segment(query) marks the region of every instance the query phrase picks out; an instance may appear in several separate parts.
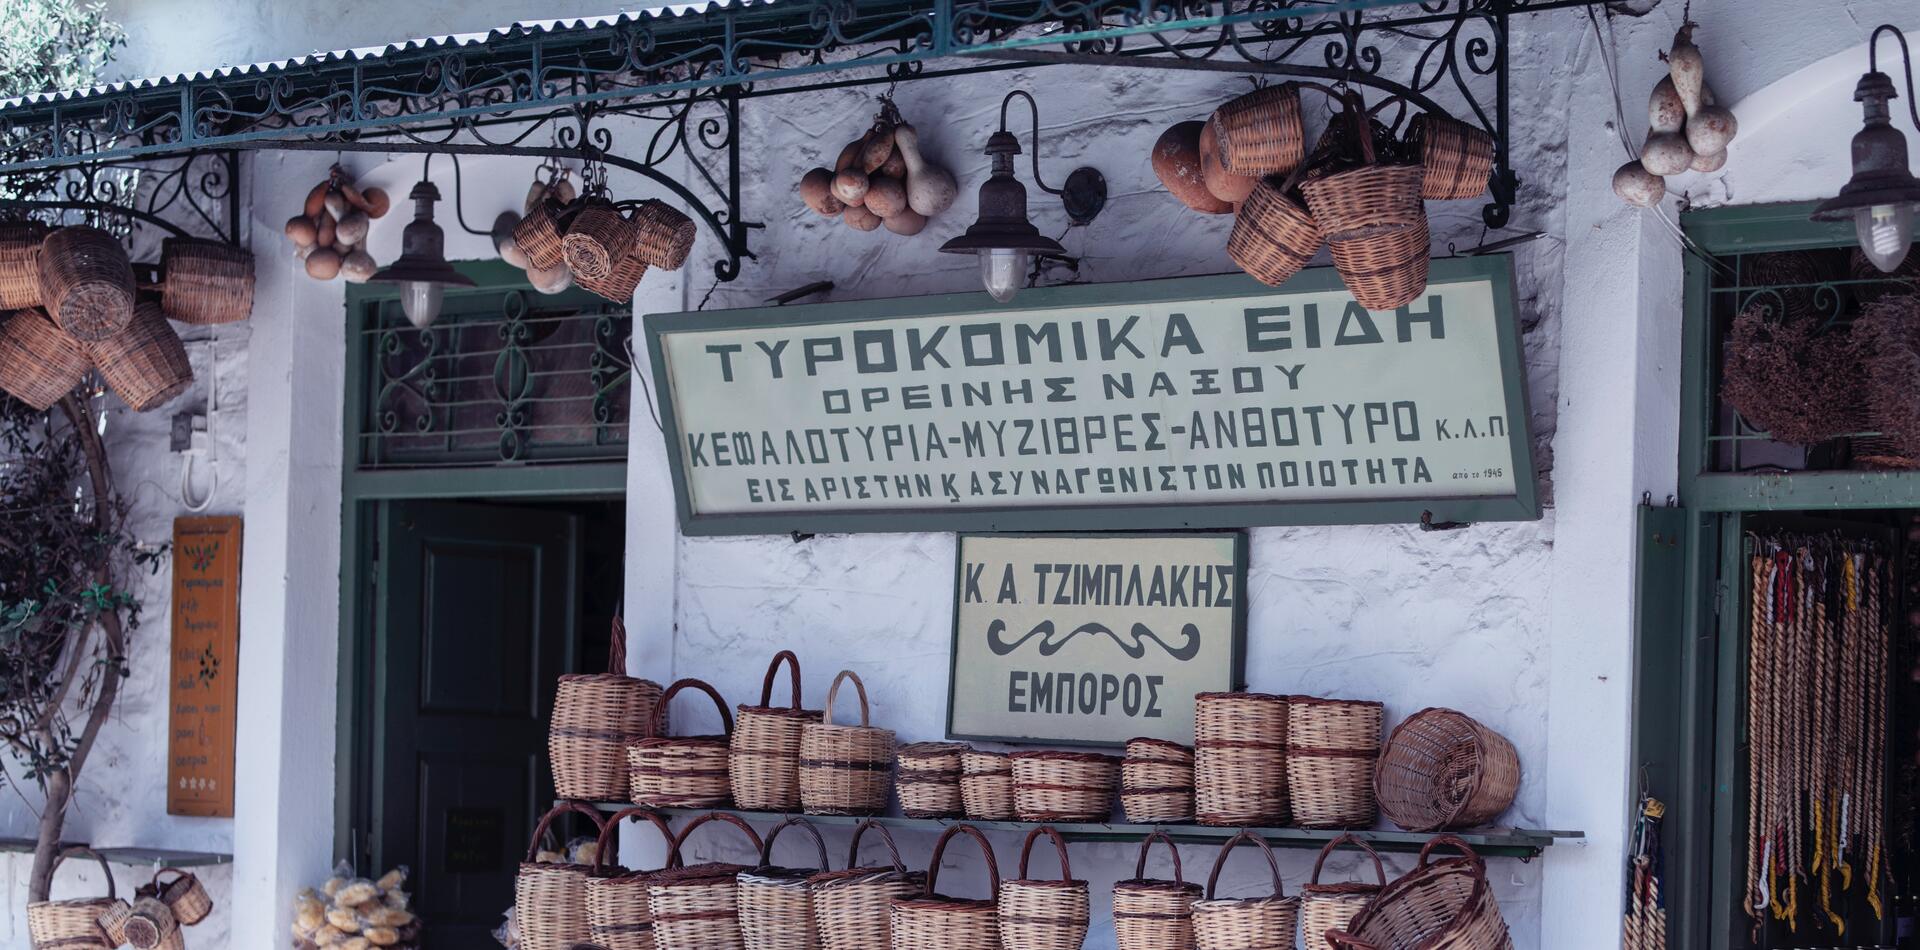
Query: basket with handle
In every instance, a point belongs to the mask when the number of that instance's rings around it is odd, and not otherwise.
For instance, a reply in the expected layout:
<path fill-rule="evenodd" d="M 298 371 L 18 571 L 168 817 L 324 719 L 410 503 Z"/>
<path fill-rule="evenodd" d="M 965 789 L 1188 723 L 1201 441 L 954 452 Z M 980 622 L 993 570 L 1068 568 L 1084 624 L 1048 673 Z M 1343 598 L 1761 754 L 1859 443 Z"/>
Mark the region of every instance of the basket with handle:
<path fill-rule="evenodd" d="M 646 897 L 646 886 L 660 870 L 624 870 L 610 860 L 617 849 L 617 833 L 621 822 L 629 818 L 645 820 L 658 830 L 669 846 L 665 867 L 677 866 L 679 859 L 672 847 L 674 833 L 663 817 L 645 808 L 633 807 L 620 810 L 608 817 L 599 837 L 595 863 L 584 888 L 591 942 L 605 950 L 655 950 L 652 921 Z"/>
<path fill-rule="evenodd" d="M 1517 793 L 1522 775 L 1517 752 L 1507 739 L 1462 712 L 1444 708 L 1429 708 L 1410 716 L 1392 731 L 1374 768 L 1374 787 L 1380 810 L 1389 820 L 1409 831 L 1423 832 L 1469 828 L 1491 822 L 1509 807 Z"/>
<path fill-rule="evenodd" d="M 725 807 L 729 800 L 728 749 L 734 723 L 724 700 L 714 688 L 698 679 L 684 678 L 670 685 L 654 708 L 650 738 L 642 739 L 627 747 L 631 800 L 636 804 L 658 807 Z M 671 700 L 680 690 L 691 687 L 711 697 L 722 718 L 725 735 L 668 737 L 663 733 Z"/>
<path fill-rule="evenodd" d="M 732 863 L 710 862 L 669 868 L 654 875 L 646 889 L 657 950 L 745 950 L 740 925 L 737 876 L 750 868 Z M 672 854 L 677 858 L 693 831 L 714 820 L 730 824 L 745 834 L 756 854 L 764 846 L 760 838 L 746 822 L 730 814 L 715 812 L 699 816 L 687 825 L 674 840 Z"/>
<path fill-rule="evenodd" d="M 1138 737 L 1127 741 L 1121 769 L 1121 801 L 1126 820 L 1132 823 L 1146 824 L 1179 823 L 1191 821 L 1194 815 L 1194 754 L 1192 749 L 1178 743 L 1152 738 Z"/>
<path fill-rule="evenodd" d="M 740 705 L 737 709 L 728 759 L 729 780 L 735 805 L 744 810 L 791 811 L 802 806 L 798 776 L 802 731 L 807 724 L 822 722 L 823 711 L 802 709 L 801 675 L 797 655 L 784 649 L 776 653 L 767 670 L 758 706 Z M 770 704 L 776 679 L 784 663 L 790 674 L 790 704 L 784 708 Z"/>
<path fill-rule="evenodd" d="M 44 240 L 50 229 L 40 221 L 0 221 L 0 311 L 42 306 L 38 277 L 38 256 Z"/>
<path fill-rule="evenodd" d="M 1328 931 L 1346 928 L 1354 917 L 1376 897 L 1386 884 L 1384 868 L 1378 854 L 1364 841 L 1351 834 L 1343 834 L 1328 842 L 1321 850 L 1314 864 L 1310 880 L 1301 890 L 1301 915 L 1304 950 L 1329 950 Z M 1350 844 L 1358 848 L 1371 860 L 1378 883 L 1350 882 L 1322 884 L 1319 879 L 1327 857 L 1342 844 Z"/>
<path fill-rule="evenodd" d="M 1215 692 L 1196 694 L 1195 806 L 1197 822 L 1206 826 L 1285 825 L 1289 815 L 1284 763 L 1288 722 L 1287 697 L 1278 695 L 1246 692 Z"/>
<path fill-rule="evenodd" d="M 550 193 L 537 200 L 513 229 L 514 241 L 527 256 L 531 269 L 550 270 L 566 262 L 563 240 L 572 210 L 562 206 Z"/>
<path fill-rule="evenodd" d="M 37 272 L 42 302 L 56 323 L 76 338 L 86 341 L 105 339 L 125 328 L 134 317 L 135 283 L 128 254 L 117 238 L 102 229 L 86 226 L 68 226 L 48 234 L 38 254 Z"/>
<path fill-rule="evenodd" d="M 1204 895 L 1202 886 L 1184 881 L 1178 847 L 1170 836 L 1155 830 L 1142 839 L 1133 878 L 1114 883 L 1112 891 L 1113 917 L 1118 950 L 1193 950 L 1192 907 Z M 1170 880 L 1146 879 L 1146 859 L 1155 841 L 1165 844 L 1172 859 L 1174 878 Z"/>
<path fill-rule="evenodd" d="M 1221 164 L 1228 171 L 1240 176 L 1259 176 L 1285 174 L 1300 166 L 1305 158 L 1305 136 L 1299 87 L 1292 82 L 1258 88 L 1235 98 L 1217 108 L 1209 118 L 1219 149 Z"/>
<path fill-rule="evenodd" d="M 0 317 L 0 387 L 15 398 L 38 410 L 46 410 L 82 383 L 90 366 L 85 345 L 57 326 L 39 310 L 22 310 Z"/>
<path fill-rule="evenodd" d="M 1414 870 L 1385 886 L 1373 900 L 1352 919 L 1349 927 L 1326 933 L 1333 950 L 1392 950 L 1404 947 L 1434 948 L 1438 950 L 1511 950 L 1513 943 L 1485 872 L 1484 862 L 1463 840 L 1450 835 L 1440 835 L 1422 848 Z M 1460 850 L 1463 856 L 1430 862 L 1431 851 L 1442 845 Z"/>
<path fill-rule="evenodd" d="M 893 839 L 885 827 L 872 820 L 862 821 L 852 833 L 845 870 L 819 873 L 808 880 L 820 950 L 890 950 L 890 912 L 892 901 L 919 893 L 924 883 L 924 875 L 906 870 Z M 859 867 L 858 849 L 861 838 L 868 829 L 876 831 L 887 850 L 891 864 L 884 866 Z"/>
<path fill-rule="evenodd" d="M 807 881 L 820 873 L 830 870 L 824 840 L 811 822 L 795 815 L 769 830 L 762 847 L 759 867 L 738 874 L 738 904 L 741 932 L 746 950 L 817 950 L 819 943 L 813 909 L 813 893 Z M 772 846 L 783 829 L 797 825 L 811 837 L 817 849 L 817 860 L 813 868 L 803 869 L 775 866 L 772 861 Z"/>
<path fill-rule="evenodd" d="M 1379 752 L 1384 708 L 1381 703 L 1296 696 L 1289 699 L 1289 722 L 1286 764 L 1289 795 L 1294 823 L 1307 828 L 1350 828 L 1371 826 L 1377 813 L 1372 780 L 1373 764 Z"/>
<path fill-rule="evenodd" d="M 54 859 L 52 871 L 57 872 L 59 866 L 66 858 L 81 855 L 90 856 L 98 862 L 106 884 L 106 897 L 76 898 L 32 902 L 26 906 L 26 919 L 29 941 L 34 950 L 113 950 L 121 941 L 109 939 L 100 923 L 100 917 L 115 907 L 128 906 L 117 898 L 112 872 L 104 857 L 89 848 L 77 846 L 62 849 Z"/>
<path fill-rule="evenodd" d="M 1014 806 L 1019 820 L 1033 822 L 1100 822 L 1110 818 L 1119 777 L 1120 758 L 1096 753 L 1053 751 L 1024 751 L 1011 754 L 1014 786 Z"/>
<path fill-rule="evenodd" d="M 1194 903 L 1192 917 L 1196 950 L 1260 950 L 1275 946 L 1292 947 L 1299 905 L 1298 898 L 1286 897 L 1275 857 L 1265 840 L 1249 831 L 1243 830 L 1223 844 L 1210 873 L 1204 899 Z M 1270 870 L 1273 892 L 1271 896 L 1254 898 L 1215 898 L 1220 873 L 1233 849 L 1244 841 L 1260 848 Z"/>
<path fill-rule="evenodd" d="M 1066 843 L 1054 828 L 1044 825 L 1029 832 L 1022 846 L 1017 879 L 1001 883 L 997 893 L 997 914 L 1001 944 L 1005 947 L 1023 950 L 1078 950 L 1085 942 L 1090 916 L 1090 895 L 1087 881 L 1073 879 Z M 1056 880 L 1029 878 L 1029 860 L 1034 844 L 1043 836 L 1051 840 L 1060 864 L 1060 877 Z"/>
<path fill-rule="evenodd" d="M 676 270 L 684 264 L 693 246 L 697 232 L 692 218 L 655 198 L 642 201 L 633 218 L 635 226 L 634 255 L 646 264 L 666 270 Z"/>
<path fill-rule="evenodd" d="M 576 278 L 603 278 L 609 275 L 618 261 L 626 256 L 634 241 L 635 226 L 605 196 L 589 196 L 582 201 L 561 239 L 562 257 Z"/>
<path fill-rule="evenodd" d="M 252 309 L 255 284 L 253 255 L 248 250 L 221 242 L 201 239 L 168 238 L 163 242 L 161 260 L 162 286 L 161 305 L 168 318 L 195 325 L 232 323 L 247 319 Z"/>
<path fill-rule="evenodd" d="M 570 950 L 573 944 L 589 940 L 591 935 L 585 888 L 594 866 L 557 862 L 544 862 L 537 860 L 542 840 L 554 821 L 569 813 L 584 815 L 592 822 L 597 833 L 605 833 L 605 823 L 600 813 L 589 805 L 578 802 L 561 802 L 544 814 L 534 828 L 526 859 L 520 864 L 515 883 L 517 918 L 524 950 Z"/>
<path fill-rule="evenodd" d="M 122 330 L 109 337 L 84 344 L 88 358 L 115 393 L 135 412 L 144 412 L 161 406 L 191 386 L 194 377 L 184 344 L 162 314 L 159 304 L 147 301 L 136 305 L 134 319 Z"/>
<path fill-rule="evenodd" d="M 1394 165 L 1378 162 L 1370 119 L 1357 98 L 1351 98 L 1343 115 L 1356 123 L 1352 138 L 1359 148 L 1359 166 L 1310 178 L 1301 185 L 1308 208 L 1327 238 L 1336 268 L 1356 300 L 1371 311 L 1394 310 L 1413 301 L 1426 286 L 1428 270 L 1428 222 L 1421 194 L 1425 172 L 1421 165 Z"/>
<path fill-rule="evenodd" d="M 1008 753 L 984 750 L 969 749 L 961 754 L 961 795 L 966 818 L 977 821 L 1009 821 L 1015 819 L 1012 766 Z"/>
<path fill-rule="evenodd" d="M 1000 889 L 1000 877 L 991 845 L 981 832 L 969 825 L 957 824 L 946 829 L 937 841 L 930 859 L 923 892 L 919 895 L 900 898 L 892 902 L 890 914 L 890 943 L 892 950 L 1001 950 L 996 896 Z M 989 896 L 985 899 L 946 898 L 937 894 L 936 886 L 942 858 L 948 845 L 957 835 L 966 835 L 977 844 L 984 858 L 990 881 Z"/>
<path fill-rule="evenodd" d="M 1428 200 L 1453 200 L 1479 197 L 1488 191 L 1494 161 L 1494 140 L 1486 132 L 1446 115 L 1435 113 L 1423 113 L 1410 120 L 1405 138 L 1413 153 L 1420 156 L 1423 172 L 1421 197 Z"/>
<path fill-rule="evenodd" d="M 556 791 L 561 798 L 616 802 L 629 796 L 631 784 L 626 750 L 635 742 L 662 734 L 655 731 L 654 714 L 665 691 L 655 681 L 625 676 L 627 632 L 622 617 L 614 617 L 606 674 L 570 674 L 559 677 L 548 742 Z"/>
<path fill-rule="evenodd" d="M 123 919 L 115 924 L 125 943 L 140 950 L 156 950 L 178 943 L 181 924 L 167 905 L 156 897 L 142 895 L 134 901 Z"/>
<path fill-rule="evenodd" d="M 155 872 L 150 885 L 157 898 L 165 903 L 182 926 L 194 926 L 204 921 L 214 909 L 214 902 L 204 885 L 195 874 L 177 868 L 165 867 Z"/>
<path fill-rule="evenodd" d="M 850 670 L 842 670 L 830 685 L 821 722 L 805 722 L 801 731 L 798 778 L 802 810 L 810 815 L 874 815 L 885 811 L 891 791 L 895 735 L 892 730 L 871 726 L 869 705 L 862 680 Z M 854 685 L 860 708 L 858 725 L 837 724 L 833 720 L 833 708 L 840 686 L 848 680 Z"/>
<path fill-rule="evenodd" d="M 960 791 L 961 755 L 968 748 L 964 743 L 948 742 L 919 742 L 900 747 L 896 754 L 898 771 L 896 781 L 897 791 L 903 814 L 911 818 L 955 818 L 964 815 L 964 806 Z"/>

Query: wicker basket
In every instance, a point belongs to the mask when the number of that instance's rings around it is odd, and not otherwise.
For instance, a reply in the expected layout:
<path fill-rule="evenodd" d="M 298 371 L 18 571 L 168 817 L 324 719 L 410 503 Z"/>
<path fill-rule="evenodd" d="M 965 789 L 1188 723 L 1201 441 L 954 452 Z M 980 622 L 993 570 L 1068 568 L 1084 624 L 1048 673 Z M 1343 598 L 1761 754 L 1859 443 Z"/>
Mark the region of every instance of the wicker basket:
<path fill-rule="evenodd" d="M 890 950 L 890 908 L 894 900 L 918 894 L 924 884 L 924 875 L 906 870 L 888 829 L 871 820 L 861 822 L 851 836 L 846 870 L 818 874 L 808 880 L 821 950 Z M 861 838 L 870 829 L 877 831 L 887 850 L 891 866 L 859 867 L 858 849 Z"/>
<path fill-rule="evenodd" d="M 616 262 L 625 257 L 634 243 L 634 224 L 622 215 L 611 201 L 597 197 L 586 199 L 573 217 L 562 239 L 562 257 L 576 278 L 596 279 L 610 276 Z"/>
<path fill-rule="evenodd" d="M 646 896 L 646 887 L 660 871 L 627 871 L 612 865 L 611 860 L 617 849 L 616 835 L 621 822 L 629 818 L 644 819 L 659 831 L 669 845 L 665 867 L 678 867 L 680 858 L 672 846 L 675 835 L 663 817 L 645 808 L 634 807 L 620 810 L 608 818 L 599 838 L 595 865 L 585 885 L 585 896 L 591 942 L 605 950 L 655 950 L 653 926 Z"/>
<path fill-rule="evenodd" d="M 1196 819 L 1200 824 L 1221 826 L 1284 825 L 1289 818 L 1284 762 L 1288 722 L 1287 697 L 1277 695 L 1245 692 L 1200 693 L 1195 697 L 1196 711 L 1195 791 Z"/>
<path fill-rule="evenodd" d="M 161 305 L 167 317 L 184 323 L 198 325 L 231 323 L 246 320 L 252 311 L 255 283 L 253 255 L 246 249 L 215 241 L 192 239 L 170 238 L 163 242 L 161 262 L 163 282 Z"/>
<path fill-rule="evenodd" d="M 38 278 L 44 305 L 57 324 L 77 338 L 86 341 L 102 340 L 124 329 L 134 318 L 135 285 L 129 257 L 119 241 L 106 231 L 86 226 L 70 226 L 54 231 L 45 238 L 38 260 Z"/>
<path fill-rule="evenodd" d="M 647 898 L 657 950 L 745 950 L 740 926 L 737 876 L 749 867 L 727 863 L 711 862 L 670 868 L 654 875 L 647 886 Z M 730 814 L 715 812 L 696 817 L 676 836 L 671 853 L 677 858 L 691 833 L 710 821 L 722 821 L 744 832 L 756 853 L 764 846 L 760 838 L 746 822 Z"/>
<path fill-rule="evenodd" d="M 542 840 L 554 820 L 570 812 L 584 815 L 592 821 L 597 832 L 604 833 L 606 826 L 600 813 L 585 803 L 562 802 L 543 815 L 535 827 L 525 861 L 520 865 L 515 882 L 515 902 L 523 950 L 571 950 L 574 944 L 589 940 L 591 936 L 586 894 L 591 866 L 536 860 Z"/>
<path fill-rule="evenodd" d="M 574 279 L 578 286 L 612 302 L 625 304 L 632 300 L 638 284 L 645 276 L 647 264 L 634 253 L 630 246 L 627 253 L 616 262 L 604 277 L 590 278 L 575 274 Z"/>
<path fill-rule="evenodd" d="M 570 211 L 565 209 L 550 197 L 542 197 L 515 226 L 513 232 L 516 244 L 526 254 L 532 269 L 550 270 L 565 263 L 564 234 Z"/>
<path fill-rule="evenodd" d="M 1357 302 L 1373 311 L 1393 311 L 1417 299 L 1428 284 L 1430 232 L 1423 214 L 1415 225 L 1399 232 L 1360 239 L 1328 239 L 1329 250 L 1335 266 Z"/>
<path fill-rule="evenodd" d="M 1178 847 L 1172 838 L 1163 832 L 1155 831 L 1147 835 L 1140 845 L 1133 879 L 1115 882 L 1112 889 L 1113 917 L 1118 950 L 1193 950 L 1192 906 L 1203 896 L 1202 886 L 1184 882 Z M 1145 879 L 1146 861 L 1154 841 L 1163 842 L 1173 859 L 1174 880 Z"/>
<path fill-rule="evenodd" d="M 961 769 L 960 756 L 968 748 L 964 743 L 946 742 L 920 742 L 901 747 L 896 754 L 898 770 L 896 785 L 902 811 L 906 817 L 925 819 L 957 818 L 965 814 L 960 788 Z"/>
<path fill-rule="evenodd" d="M 745 810 L 786 812 L 800 808 L 801 802 L 798 774 L 802 731 L 807 724 L 822 722 L 822 711 L 802 709 L 800 669 L 796 654 L 783 650 L 775 655 L 766 672 L 758 706 L 738 706 L 728 759 L 729 779 L 735 806 Z M 788 707 L 770 706 L 775 681 L 784 662 L 790 671 L 790 703 Z"/>
<path fill-rule="evenodd" d="M 923 892 L 919 895 L 893 900 L 890 912 L 890 950 L 1001 950 L 996 897 L 1000 890 L 1000 878 L 991 845 L 981 832 L 969 825 L 961 824 L 949 827 L 939 838 L 930 859 Z M 963 834 L 973 839 L 982 853 L 990 878 L 989 898 L 980 900 L 945 898 L 936 893 L 937 879 L 945 849 L 954 837 Z"/>
<path fill-rule="evenodd" d="M 977 821 L 1010 821 L 1015 819 L 1014 792 L 1011 759 L 1007 753 L 969 749 L 961 754 L 961 795 L 966 818 Z"/>
<path fill-rule="evenodd" d="M 111 870 L 103 857 L 86 847 L 71 847 L 61 850 L 54 860 L 52 871 L 57 872 L 60 863 L 70 856 L 87 855 L 98 861 L 106 884 L 107 895 L 102 898 L 85 898 L 41 901 L 29 903 L 26 909 L 27 929 L 32 950 L 114 950 L 120 941 L 111 941 L 98 922 L 101 915 L 118 906 L 124 906 L 117 898 Z"/>
<path fill-rule="evenodd" d="M 1305 156 L 1305 137 L 1299 88 L 1294 83 L 1262 87 L 1238 97 L 1217 108 L 1210 118 L 1218 144 L 1222 164 L 1227 171 L 1244 176 L 1286 174 L 1301 165 Z"/>
<path fill-rule="evenodd" d="M 0 387 L 15 398 L 38 410 L 45 411 L 81 384 L 90 366 L 85 345 L 55 325 L 38 310 L 22 310 L 0 319 Z"/>
<path fill-rule="evenodd" d="M 1423 171 L 1421 198 L 1428 200 L 1453 200 L 1479 197 L 1488 192 L 1494 158 L 1494 141 L 1486 132 L 1448 116 L 1435 113 L 1423 113 L 1414 117 L 1408 125 L 1406 140 L 1410 150 L 1420 158 Z"/>
<path fill-rule="evenodd" d="M 1452 836 L 1438 836 L 1422 849 L 1415 869 L 1385 887 L 1374 900 L 1353 919 L 1349 929 L 1332 931 L 1327 936 L 1334 950 L 1392 950 L 1407 947 L 1434 948 L 1438 950 L 1511 950 L 1513 944 L 1485 873 L 1484 863 L 1466 843 Z M 1442 844 L 1462 850 L 1464 856 L 1429 863 L 1430 851 Z"/>
<path fill-rule="evenodd" d="M 647 264 L 666 270 L 677 270 L 684 264 L 693 246 L 697 232 L 693 221 L 687 215 L 657 200 L 650 199 L 642 202 L 633 219 L 636 230 L 633 253 Z"/>
<path fill-rule="evenodd" d="M 1372 785 L 1373 764 L 1379 753 L 1384 707 L 1379 702 L 1335 700 L 1296 696 L 1289 698 L 1288 747 L 1286 757 L 1287 784 L 1294 823 L 1307 828 L 1351 828 L 1372 826 L 1377 814 Z"/>
<path fill-rule="evenodd" d="M 1299 899 L 1286 897 L 1274 855 L 1265 840 L 1249 831 L 1242 831 L 1222 845 L 1209 876 L 1205 897 L 1192 906 L 1192 922 L 1197 950 L 1266 950 L 1273 947 L 1292 947 L 1299 906 Z M 1270 897 L 1221 899 L 1214 896 L 1221 871 L 1234 848 L 1244 842 L 1254 844 L 1260 849 L 1270 869 L 1273 893 Z"/>
<path fill-rule="evenodd" d="M 629 677 L 617 671 L 625 670 L 627 633 L 622 618 L 614 618 L 607 668 L 611 673 L 562 675 L 559 679 L 548 745 L 557 794 L 563 798 L 615 802 L 629 796 L 631 788 L 627 751 L 633 743 L 662 734 L 655 731 L 654 714 L 662 699 L 663 688 L 653 681 Z"/>
<path fill-rule="evenodd" d="M 1021 822 L 1104 822 L 1111 817 L 1119 776 L 1120 757 L 1094 753 L 1054 751 L 1030 751 L 1011 754 L 1015 811 Z"/>
<path fill-rule="evenodd" d="M 135 412 L 144 412 L 161 406 L 191 386 L 194 377 L 184 345 L 155 302 L 143 302 L 137 306 L 134 318 L 126 328 L 110 337 L 85 344 L 87 357 L 115 393 Z"/>
<path fill-rule="evenodd" d="M 190 926 L 199 924 L 211 914 L 215 905 L 203 883 L 192 873 L 174 868 L 162 868 L 153 875 L 151 886 L 158 898 L 165 903 L 181 925 Z M 163 880 L 163 876 L 171 874 L 172 878 Z"/>
<path fill-rule="evenodd" d="M 1299 273 L 1315 256 L 1325 240 L 1312 215 L 1293 197 L 1286 181 L 1268 178 L 1256 184 L 1248 199 L 1239 206 L 1227 245 L 1228 255 L 1245 273 L 1270 286 L 1279 286 Z"/>
<path fill-rule="evenodd" d="M 178 941 L 180 923 L 166 904 L 154 896 L 141 896 L 131 903 L 128 913 L 116 925 L 127 944 L 139 950 L 156 950 Z"/>
<path fill-rule="evenodd" d="M 1428 238 L 1426 212 L 1421 196 L 1425 172 L 1422 166 L 1378 164 L 1368 117 L 1356 100 L 1344 114 L 1356 124 L 1352 137 L 1360 151 L 1360 166 L 1308 179 L 1302 186 L 1308 209 L 1327 237 L 1337 270 L 1357 301 L 1370 310 L 1392 310 L 1411 302 L 1426 287 Z"/>
<path fill-rule="evenodd" d="M 997 914 L 1001 945 L 1018 950 L 1079 950 L 1086 938 L 1090 915 L 1090 895 L 1087 881 L 1073 879 L 1066 843 L 1051 826 L 1042 826 L 1029 832 L 1022 846 L 1017 879 L 1005 882 L 997 889 Z M 1029 878 L 1029 860 L 1034 844 L 1043 835 L 1054 845 L 1060 865 L 1060 878 L 1055 880 Z"/>
<path fill-rule="evenodd" d="M 802 809 L 809 815 L 874 815 L 885 811 L 891 790 L 895 735 L 891 730 L 871 726 L 868 701 L 861 679 L 849 669 L 839 673 L 830 686 L 821 723 L 807 723 L 802 727 L 798 776 Z M 859 698 L 859 725 L 834 724 L 832 712 L 838 690 L 844 681 L 851 681 Z"/>
<path fill-rule="evenodd" d="M 719 693 L 703 681 L 688 678 L 677 681 L 666 690 L 655 708 L 650 729 L 654 737 L 639 740 L 627 748 L 631 800 L 636 804 L 660 807 L 724 808 L 729 802 L 728 749 L 733 727 L 732 717 Z M 663 735 L 670 702 L 679 691 L 692 686 L 711 698 L 720 712 L 726 734 L 714 736 L 670 737 Z"/>
<path fill-rule="evenodd" d="M 124 899 L 115 899 L 112 904 L 99 914 L 97 921 L 99 927 L 108 937 L 108 946 L 118 947 L 127 943 L 125 927 L 133 912 L 132 905 Z"/>
<path fill-rule="evenodd" d="M 1463 713 L 1451 709 L 1429 708 L 1412 715 L 1393 730 L 1374 769 L 1374 785 L 1380 808 L 1387 818 L 1406 830 L 1422 832 L 1469 828 L 1493 821 L 1511 805 L 1519 787 L 1522 773 L 1516 750 L 1509 741 Z"/>
<path fill-rule="evenodd" d="M 1328 931 L 1346 929 L 1353 918 L 1373 900 L 1386 884 L 1384 868 L 1377 852 L 1360 839 L 1350 834 L 1343 834 L 1327 843 L 1321 850 L 1315 862 L 1309 884 L 1302 887 L 1301 908 L 1304 950 L 1329 950 Z M 1363 851 L 1372 862 L 1378 883 L 1351 882 L 1330 884 L 1320 884 L 1321 871 L 1328 856 L 1343 844 L 1351 844 Z"/>
<path fill-rule="evenodd" d="M 824 841 L 812 823 L 803 818 L 790 817 L 769 831 L 762 847 L 759 867 L 738 874 L 738 903 L 741 933 L 746 950 L 817 950 L 819 943 L 813 909 L 812 891 L 807 881 L 829 868 Z M 783 829 L 796 824 L 811 836 L 817 850 L 817 862 L 811 870 L 774 866 L 771 857 L 773 843 Z"/>
<path fill-rule="evenodd" d="M 1149 738 L 1136 738 L 1128 741 L 1121 769 L 1121 801 L 1126 820 L 1131 823 L 1148 824 L 1181 823 L 1191 821 L 1194 816 L 1194 752 L 1189 747 L 1168 741 Z"/>
<path fill-rule="evenodd" d="M 38 274 L 38 255 L 49 229 L 38 221 L 0 222 L 0 310 L 24 309 L 42 306 Z"/>

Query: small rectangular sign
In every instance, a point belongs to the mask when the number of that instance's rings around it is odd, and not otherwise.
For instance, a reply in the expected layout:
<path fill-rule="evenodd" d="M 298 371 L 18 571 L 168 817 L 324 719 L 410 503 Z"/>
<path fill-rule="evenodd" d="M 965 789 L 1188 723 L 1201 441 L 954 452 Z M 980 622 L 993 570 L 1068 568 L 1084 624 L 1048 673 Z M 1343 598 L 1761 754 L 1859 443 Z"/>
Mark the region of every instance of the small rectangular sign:
<path fill-rule="evenodd" d="M 959 540 L 948 732 L 953 738 L 1116 746 L 1135 736 L 1193 743 L 1195 693 L 1236 689 L 1241 683 L 1244 636 L 1245 536 L 1239 532 L 1081 535 L 962 535 Z"/>
<path fill-rule="evenodd" d="M 646 317 L 683 532 L 696 535 L 817 531 L 990 530 L 1231 527 L 1316 523 L 1506 520 L 1538 518 L 1510 260 L 1498 256 L 1433 261 L 1429 285 L 1417 300 L 1393 312 L 1370 312 L 1355 302 L 1332 268 L 1309 270 L 1277 289 L 1238 275 L 1040 289 L 999 307 L 981 293 Z"/>
<path fill-rule="evenodd" d="M 241 539 L 241 519 L 236 516 L 176 518 L 174 530 L 167 812 L 174 815 L 224 817 L 233 816 Z"/>

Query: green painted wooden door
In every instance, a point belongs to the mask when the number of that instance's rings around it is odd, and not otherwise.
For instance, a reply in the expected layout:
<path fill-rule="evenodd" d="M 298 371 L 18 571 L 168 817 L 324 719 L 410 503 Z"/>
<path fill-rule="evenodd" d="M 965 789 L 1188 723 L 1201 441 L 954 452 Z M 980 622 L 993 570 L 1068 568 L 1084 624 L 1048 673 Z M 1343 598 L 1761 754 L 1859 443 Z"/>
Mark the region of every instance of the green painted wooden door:
<path fill-rule="evenodd" d="M 554 684 L 568 666 L 579 592 L 577 516 L 561 512 L 454 502 L 405 502 L 382 505 L 376 561 L 374 766 L 372 852 L 374 867 L 410 866 L 415 908 L 425 922 L 427 949 L 492 946 L 489 933 L 512 900 L 512 881 L 536 816 L 554 797 L 545 744 Z"/>

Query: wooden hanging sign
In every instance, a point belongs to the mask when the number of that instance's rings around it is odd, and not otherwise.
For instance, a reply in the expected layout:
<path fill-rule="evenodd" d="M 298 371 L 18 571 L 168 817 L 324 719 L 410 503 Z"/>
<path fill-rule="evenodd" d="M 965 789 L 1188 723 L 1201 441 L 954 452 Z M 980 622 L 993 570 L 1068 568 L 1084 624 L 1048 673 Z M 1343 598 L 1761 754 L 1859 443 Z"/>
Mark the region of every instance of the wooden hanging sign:
<path fill-rule="evenodd" d="M 229 817 L 234 813 L 235 746 L 239 620 L 239 580 L 242 532 L 239 516 L 177 518 L 174 525 L 168 783 L 168 814 L 188 816 Z"/>

